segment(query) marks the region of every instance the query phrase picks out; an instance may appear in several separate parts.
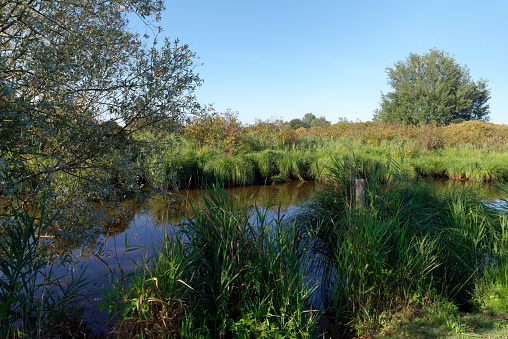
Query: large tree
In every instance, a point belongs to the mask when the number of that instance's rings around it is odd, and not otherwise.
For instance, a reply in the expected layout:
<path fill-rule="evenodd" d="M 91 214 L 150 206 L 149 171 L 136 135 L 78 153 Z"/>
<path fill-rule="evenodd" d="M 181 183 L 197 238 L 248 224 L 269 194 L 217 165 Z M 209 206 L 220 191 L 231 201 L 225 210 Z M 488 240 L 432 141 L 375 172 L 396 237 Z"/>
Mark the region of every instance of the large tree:
<path fill-rule="evenodd" d="M 162 0 L 0 0 L 0 194 L 11 194 L 22 191 L 25 195 L 44 188 L 56 193 L 64 177 L 74 180 L 74 188 L 95 182 L 101 184 L 121 176 L 124 183 L 135 182 L 135 173 L 130 170 L 141 150 L 152 145 L 133 137 L 143 131 L 147 126 L 167 129 L 178 124 L 186 112 L 197 107 L 192 91 L 202 82 L 194 71 L 196 57 L 188 48 L 177 41 L 156 41 L 159 29 L 154 25 L 163 10 Z M 142 38 L 128 28 L 128 14 L 136 15 L 147 23 L 147 30 L 152 36 Z"/>
<path fill-rule="evenodd" d="M 393 68 L 387 68 L 388 83 L 394 90 L 386 94 L 381 93 L 381 107 L 374 112 L 374 120 L 397 123 L 402 122 L 416 124 L 434 122 L 445 125 L 453 123 L 471 120 L 488 120 L 489 108 L 490 90 L 487 86 L 487 81 L 482 79 L 475 82 L 471 79 L 468 68 L 457 63 L 453 57 L 443 51 L 432 49 L 426 54 L 422 55 L 411 53 L 405 61 L 399 61 L 395 63 Z"/>

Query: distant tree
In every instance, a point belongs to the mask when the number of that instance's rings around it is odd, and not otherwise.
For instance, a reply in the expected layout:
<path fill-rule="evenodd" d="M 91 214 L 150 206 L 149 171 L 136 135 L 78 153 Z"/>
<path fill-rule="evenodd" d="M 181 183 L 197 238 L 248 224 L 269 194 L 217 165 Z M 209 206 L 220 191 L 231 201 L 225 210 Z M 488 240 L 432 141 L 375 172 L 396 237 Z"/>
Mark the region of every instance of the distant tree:
<path fill-rule="evenodd" d="M 482 79 L 476 82 L 471 79 L 468 68 L 459 64 L 447 53 L 432 48 L 428 53 L 422 56 L 417 54 L 411 53 L 405 61 L 399 61 L 394 64 L 394 68 L 387 68 L 388 82 L 394 90 L 386 94 L 381 93 L 381 107 L 374 112 L 374 121 L 413 123 L 412 124 L 435 122 L 441 125 L 471 120 L 479 120 L 488 121 L 489 107 L 487 103 L 490 98 L 490 90 L 487 86 L 487 81 Z"/>
<path fill-rule="evenodd" d="M 330 123 L 332 122 L 325 120 L 327 119 L 323 116 L 320 117 L 315 119 L 311 121 L 311 127 L 320 127 L 324 126 L 332 124 Z"/>
<path fill-rule="evenodd" d="M 331 123 L 323 116 L 317 118 L 314 114 L 310 113 L 306 113 L 302 119 L 292 119 L 289 123 L 289 127 L 294 130 L 295 130 L 302 127 L 307 128 L 329 125 Z"/>
<path fill-rule="evenodd" d="M 301 127 L 310 128 L 312 125 L 312 121 L 316 119 L 316 116 L 312 113 L 306 113 L 302 119 L 302 122 L 303 126 Z"/>
<path fill-rule="evenodd" d="M 289 127 L 293 130 L 295 130 L 299 128 L 304 127 L 301 119 L 292 119 L 289 123 Z"/>

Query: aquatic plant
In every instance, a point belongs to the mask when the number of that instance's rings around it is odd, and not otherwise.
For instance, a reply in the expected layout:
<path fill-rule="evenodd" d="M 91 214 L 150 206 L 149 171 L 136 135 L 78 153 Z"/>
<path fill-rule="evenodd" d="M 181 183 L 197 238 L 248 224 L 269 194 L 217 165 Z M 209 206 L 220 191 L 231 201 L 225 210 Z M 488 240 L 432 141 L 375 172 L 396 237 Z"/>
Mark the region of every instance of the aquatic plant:
<path fill-rule="evenodd" d="M 65 265 L 68 260 L 68 256 L 57 256 L 49 251 L 44 236 L 56 218 L 46 216 L 45 199 L 38 204 L 34 206 L 11 206 L 11 219 L 2 221 L 0 230 L 2 234 L 0 241 L 0 335 L 4 338 L 15 338 L 24 337 L 37 338 L 50 336 L 59 330 L 63 321 L 80 321 L 83 297 L 79 294 L 86 284 L 85 280 L 82 275 L 76 276 L 71 271 L 66 274 L 55 274 L 56 268 Z"/>
<path fill-rule="evenodd" d="M 166 238 L 165 243 L 159 246 L 157 256 L 146 261 L 137 272 L 126 276 L 114 275 L 103 306 L 121 318 L 116 327 L 118 332 L 124 335 L 222 337 L 310 337 L 316 324 L 316 312 L 311 309 L 311 296 L 315 288 L 304 274 L 306 267 L 304 248 L 299 245 L 295 224 L 285 223 L 282 217 L 272 222 L 267 216 L 267 208 L 255 206 L 253 216 L 247 204 L 241 204 L 234 196 L 227 194 L 221 184 L 209 189 L 199 205 L 193 204 L 193 217 L 182 224 L 177 235 L 172 238 Z"/>
<path fill-rule="evenodd" d="M 322 183 L 322 191 L 306 213 L 298 217 L 297 222 L 302 228 L 301 234 L 313 234 L 305 239 L 315 255 L 314 270 L 323 276 L 320 288 L 322 300 L 333 314 L 338 325 L 348 324 L 360 334 L 375 333 L 392 311 L 414 303 L 413 296 L 432 293 L 457 304 L 471 303 L 471 297 L 477 282 L 482 279 L 484 262 L 494 259 L 499 248 L 506 246 L 499 240 L 503 238 L 499 217 L 493 210 L 481 202 L 481 197 L 471 190 L 439 193 L 430 185 L 406 175 L 396 163 L 376 163 L 366 164 L 355 158 L 345 157 L 332 160 L 329 170 L 331 174 L 327 181 Z M 365 179 L 365 200 L 361 206 L 356 202 L 356 179 Z"/>

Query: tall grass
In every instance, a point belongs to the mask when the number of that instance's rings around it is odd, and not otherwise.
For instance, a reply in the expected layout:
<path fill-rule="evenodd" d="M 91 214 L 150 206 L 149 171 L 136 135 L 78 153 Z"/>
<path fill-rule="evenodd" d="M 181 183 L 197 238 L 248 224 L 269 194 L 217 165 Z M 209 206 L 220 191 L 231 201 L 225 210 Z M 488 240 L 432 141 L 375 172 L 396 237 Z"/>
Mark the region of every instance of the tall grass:
<path fill-rule="evenodd" d="M 415 302 L 415 297 L 434 293 L 458 304 L 470 303 L 475 284 L 482 278 L 484 261 L 497 256 L 496 251 L 501 247 L 502 229 L 497 214 L 481 202 L 480 197 L 471 191 L 438 193 L 432 186 L 406 175 L 396 163 L 364 164 L 356 159 L 347 157 L 333 160 L 329 170 L 331 174 L 317 200 L 300 219 L 300 225 L 311 224 L 303 231 L 316 236 L 306 239 L 318 259 L 313 268 L 322 275 L 322 299 L 339 324 L 349 324 L 360 334 L 373 333 L 381 327 L 383 320 L 395 310 Z M 366 179 L 365 204 L 361 208 L 356 205 L 355 180 L 360 178 Z"/>
<path fill-rule="evenodd" d="M 236 186 L 244 186 L 253 184 L 255 178 L 254 167 L 250 159 L 242 155 L 235 156 L 224 154 L 205 163 L 203 167 L 203 176 L 208 179 L 208 182 L 213 182 L 217 180 L 224 183 L 227 187 Z"/>
<path fill-rule="evenodd" d="M 82 276 L 74 277 L 71 271 L 68 275 L 55 275 L 55 268 L 64 265 L 68 258 L 64 256 L 59 258 L 49 252 L 43 237 L 55 218 L 47 218 L 44 201 L 38 205 L 30 207 L 25 206 L 20 211 L 13 207 L 11 213 L 11 219 L 2 223 L 0 245 L 0 335 L 4 338 L 16 338 L 20 337 L 39 338 L 54 335 L 64 321 L 72 320 L 79 321 L 82 299 L 79 294 L 86 284 Z"/>
<path fill-rule="evenodd" d="M 272 221 L 267 216 L 267 208 L 254 207 L 253 213 L 248 207 L 229 194 L 219 185 L 207 191 L 200 204 L 193 204 L 193 218 L 182 224 L 175 239 L 169 239 L 160 247 L 158 256 L 130 277 L 127 283 L 112 282 L 110 294 L 106 303 L 122 319 L 119 333 L 148 336 L 170 336 L 218 338 L 229 337 L 247 338 L 260 337 L 273 338 L 277 337 L 306 338 L 312 336 L 316 321 L 315 313 L 311 307 L 311 298 L 314 287 L 303 273 L 307 271 L 304 250 L 299 244 L 295 225 L 283 222 L 282 218 Z"/>

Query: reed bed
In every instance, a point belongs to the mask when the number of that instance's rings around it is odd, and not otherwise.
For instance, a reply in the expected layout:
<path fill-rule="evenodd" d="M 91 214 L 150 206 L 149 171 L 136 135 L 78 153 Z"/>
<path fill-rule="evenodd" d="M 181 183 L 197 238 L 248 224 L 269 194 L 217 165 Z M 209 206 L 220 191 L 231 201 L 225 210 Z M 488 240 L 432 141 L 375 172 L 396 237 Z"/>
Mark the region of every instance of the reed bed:
<path fill-rule="evenodd" d="M 235 196 L 227 194 L 220 184 L 209 190 L 201 203 L 192 205 L 192 217 L 182 224 L 178 231 L 152 252 L 158 253 L 125 280 L 113 280 L 105 303 L 120 319 L 115 328 L 122 336 L 219 338 L 276 337 L 309 338 L 322 336 L 326 331 L 316 325 L 319 319 L 331 319 L 332 335 L 369 337 L 378 333 L 399 314 L 411 312 L 432 312 L 450 331 L 465 330 L 455 314 L 458 308 L 505 314 L 507 301 L 504 296 L 508 288 L 508 262 L 506 254 L 508 241 L 508 220 L 504 211 L 497 210 L 482 201 L 483 195 L 474 188 L 456 189 L 439 189 L 409 173 L 399 162 L 376 162 L 366 155 L 365 160 L 349 156 L 331 157 L 326 167 L 327 179 L 321 183 L 316 198 L 291 220 L 280 218 L 269 220 L 266 208 L 239 201 Z M 357 178 L 365 180 L 364 201 L 358 203 L 355 191 Z"/>
<path fill-rule="evenodd" d="M 347 332 L 351 329 L 359 335 L 371 335 L 380 329 L 396 311 L 409 307 L 420 307 L 431 298 L 443 300 L 456 305 L 473 305 L 472 295 L 478 290 L 477 295 L 494 290 L 493 280 L 506 286 L 497 275 L 485 275 L 487 262 L 495 265 L 497 269 L 491 271 L 507 274 L 505 262 L 506 244 L 506 219 L 480 201 L 482 196 L 471 190 L 439 192 L 431 185 L 408 176 L 396 163 L 368 165 L 352 157 L 332 160 L 329 177 L 317 199 L 296 222 L 304 228 L 300 233 L 315 235 L 306 239 L 313 256 L 322 259 L 315 261 L 314 270 L 322 276 L 320 291 L 323 303 L 336 322 L 337 326 Z M 355 180 L 361 178 L 366 182 L 364 207 L 358 206 L 355 197 Z M 479 290 L 478 285 L 487 286 Z"/>
<path fill-rule="evenodd" d="M 224 338 L 278 337 L 305 338 L 311 337 L 316 326 L 317 312 L 312 310 L 311 298 L 315 287 L 303 273 L 307 271 L 303 247 L 299 244 L 295 224 L 285 223 L 283 219 L 269 220 L 266 209 L 255 206 L 253 210 L 226 193 L 223 186 L 219 185 L 209 189 L 199 205 L 193 204 L 193 218 L 187 220 L 174 237 L 168 238 L 158 250 L 159 255 L 149 260 L 134 274 L 123 281 L 113 279 L 104 305 L 121 318 L 116 327 L 117 333 L 122 336 Z"/>
<path fill-rule="evenodd" d="M 246 133 L 240 133 L 236 139 L 236 144 L 227 150 L 210 146 L 195 147 L 195 144 L 183 138 L 179 145 L 180 153 L 175 155 L 174 149 L 169 150 L 161 169 L 153 168 L 150 172 L 162 171 L 181 187 L 193 186 L 201 187 L 218 177 L 230 186 L 260 183 L 269 184 L 271 176 L 282 176 L 290 180 L 326 180 L 329 174 L 325 169 L 324 164 L 329 163 L 332 158 L 352 154 L 364 163 L 395 162 L 410 176 L 423 176 L 446 177 L 453 180 L 475 182 L 502 182 L 508 180 L 508 126 L 473 121 L 444 127 L 430 125 L 418 126 L 396 125 L 376 123 L 357 123 L 343 122 L 333 125 L 293 131 L 279 121 L 274 122 L 260 122 L 255 126 L 244 127 Z"/>
<path fill-rule="evenodd" d="M 82 275 L 66 274 L 55 274 L 56 268 L 65 266 L 70 261 L 68 256 L 59 257 L 50 251 L 44 237 L 55 218 L 47 216 L 45 198 L 36 206 L 25 206 L 20 209 L 11 206 L 11 219 L 1 223 L 0 256 L 0 337 L 5 338 L 42 338 L 57 337 L 69 330 L 69 326 L 79 328 L 83 301 L 84 297 L 80 294 L 87 284 Z"/>

